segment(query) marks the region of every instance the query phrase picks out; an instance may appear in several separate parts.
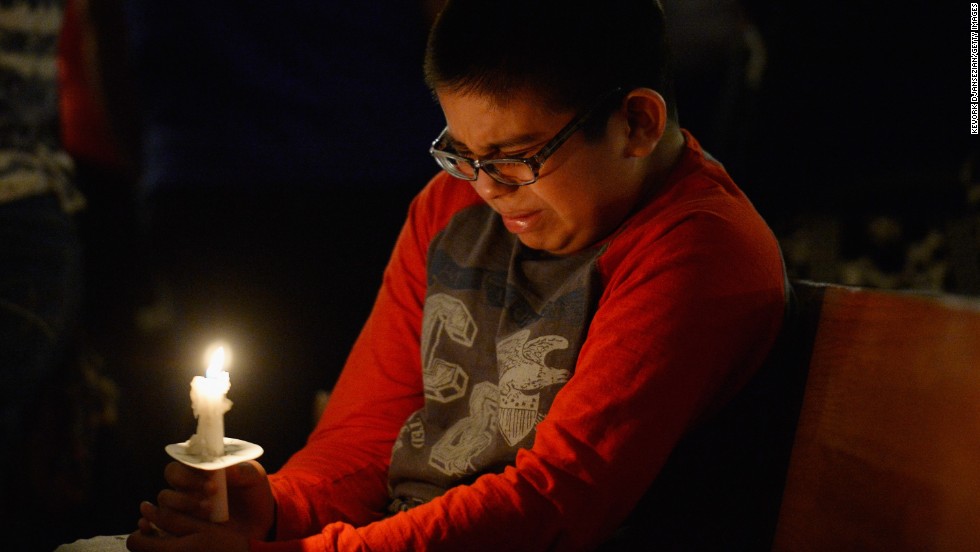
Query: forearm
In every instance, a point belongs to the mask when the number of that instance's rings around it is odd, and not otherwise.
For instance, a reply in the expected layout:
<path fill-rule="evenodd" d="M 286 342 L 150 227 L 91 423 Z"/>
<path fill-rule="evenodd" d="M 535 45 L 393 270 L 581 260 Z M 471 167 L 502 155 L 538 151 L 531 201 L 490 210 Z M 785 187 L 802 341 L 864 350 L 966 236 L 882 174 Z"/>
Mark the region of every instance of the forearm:
<path fill-rule="evenodd" d="M 378 519 L 382 516 L 388 501 L 387 470 L 393 443 L 406 417 L 421 405 L 421 385 L 416 374 L 404 380 L 380 367 L 374 354 L 381 330 L 375 322 L 369 321 L 333 393 L 320 422 L 303 449 L 294 455 L 281 470 L 270 478 L 278 506 L 277 539 L 293 538 L 317 532 L 325 525 L 337 521 L 362 525 Z"/>

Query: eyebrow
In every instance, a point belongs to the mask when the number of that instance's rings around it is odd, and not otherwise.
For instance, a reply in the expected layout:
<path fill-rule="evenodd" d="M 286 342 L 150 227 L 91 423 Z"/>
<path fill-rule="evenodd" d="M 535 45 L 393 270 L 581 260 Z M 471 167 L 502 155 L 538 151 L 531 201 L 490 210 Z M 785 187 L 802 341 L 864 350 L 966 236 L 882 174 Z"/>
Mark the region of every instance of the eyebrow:
<path fill-rule="evenodd" d="M 512 148 L 519 146 L 527 146 L 536 144 L 542 140 L 540 136 L 528 133 L 497 143 L 492 143 L 488 145 L 489 151 L 488 156 L 491 156 L 505 149 Z M 447 144 L 459 151 L 465 151 L 473 154 L 473 150 L 463 143 L 455 139 L 447 130 L 446 137 Z"/>

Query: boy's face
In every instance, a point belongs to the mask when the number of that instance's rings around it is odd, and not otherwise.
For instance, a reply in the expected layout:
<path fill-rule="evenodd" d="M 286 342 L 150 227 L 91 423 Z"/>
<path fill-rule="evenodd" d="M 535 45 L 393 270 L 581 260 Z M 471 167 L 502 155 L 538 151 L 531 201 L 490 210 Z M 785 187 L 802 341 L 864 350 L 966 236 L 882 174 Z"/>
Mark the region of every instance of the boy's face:
<path fill-rule="evenodd" d="M 623 222 L 640 199 L 645 174 L 640 160 L 626 154 L 628 131 L 625 119 L 617 113 L 613 115 L 603 138 L 594 142 L 586 141 L 581 131 L 575 133 L 543 163 L 537 182 L 521 188 L 497 183 L 482 170 L 471 184 L 488 205 L 501 215 L 504 225 L 528 247 L 560 255 L 573 253 L 604 239 Z M 448 125 L 448 149 L 473 159 L 532 157 L 577 114 L 551 112 L 535 95 L 525 94 L 500 105 L 483 96 L 441 90 L 437 93 Z"/>

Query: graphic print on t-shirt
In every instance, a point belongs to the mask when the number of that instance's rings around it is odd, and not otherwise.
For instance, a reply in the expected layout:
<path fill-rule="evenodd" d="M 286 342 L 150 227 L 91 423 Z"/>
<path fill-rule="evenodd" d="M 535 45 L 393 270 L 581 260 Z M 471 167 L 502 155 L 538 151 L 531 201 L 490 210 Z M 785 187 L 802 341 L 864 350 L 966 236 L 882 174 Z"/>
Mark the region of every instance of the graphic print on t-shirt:
<path fill-rule="evenodd" d="M 472 460 L 491 444 L 496 425 L 498 406 L 498 387 L 491 382 L 483 382 L 474 386 L 469 402 L 470 415 L 456 422 L 433 447 L 429 460 L 429 465 L 450 476 L 464 475 L 476 471 Z"/>
<path fill-rule="evenodd" d="M 513 463 L 520 449 L 533 446 L 537 424 L 545 419 L 560 389 L 573 378 L 574 368 L 599 292 L 595 262 L 601 251 L 592 250 L 561 257 L 526 248 L 502 224 L 498 215 L 483 205 L 462 210 L 431 241 L 427 254 L 427 287 L 419 333 L 424 405 L 407 419 L 393 448 L 388 474 L 391 496 L 427 501 L 455 485 L 468 482 L 481 474 L 499 472 Z"/>
<path fill-rule="evenodd" d="M 497 343 L 497 361 L 501 374 L 499 386 L 499 428 L 509 445 L 514 446 L 530 433 L 533 428 L 543 417 L 539 411 L 540 403 L 540 395 L 532 392 L 545 386 L 568 382 L 570 370 L 548 367 L 545 363 L 545 355 L 554 350 L 567 348 L 569 340 L 557 335 L 541 336 L 529 341 L 530 331 L 524 329 Z"/>
<path fill-rule="evenodd" d="M 499 385 L 484 381 L 474 386 L 469 402 L 469 415 L 455 423 L 432 448 L 429 465 L 448 475 L 457 476 L 475 472 L 472 460 L 491 444 L 495 430 L 499 430 L 509 445 L 514 446 L 530 433 L 543 416 L 540 410 L 540 394 L 533 392 L 545 386 L 568 382 L 569 370 L 552 368 L 545 364 L 545 357 L 549 351 L 567 348 L 568 340 L 558 335 L 548 335 L 529 340 L 530 330 L 522 330 L 497 343 L 497 358 L 501 375 Z"/>
<path fill-rule="evenodd" d="M 426 299 L 421 339 L 425 393 L 426 398 L 440 402 L 449 402 L 465 395 L 469 377 L 463 367 L 435 356 L 440 341 L 444 334 L 454 342 L 468 348 L 472 346 L 477 332 L 477 328 L 472 316 L 462 301 L 446 294 L 435 294 Z"/>

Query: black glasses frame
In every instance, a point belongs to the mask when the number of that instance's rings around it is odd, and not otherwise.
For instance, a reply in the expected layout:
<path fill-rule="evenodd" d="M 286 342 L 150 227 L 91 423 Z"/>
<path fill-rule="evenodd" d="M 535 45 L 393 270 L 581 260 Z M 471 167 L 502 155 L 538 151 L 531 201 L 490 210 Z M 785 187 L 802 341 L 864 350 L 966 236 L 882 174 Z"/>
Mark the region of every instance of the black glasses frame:
<path fill-rule="evenodd" d="M 497 182 L 510 186 L 525 186 L 535 183 L 538 179 L 541 167 L 546 160 L 577 131 L 581 129 L 606 101 L 623 90 L 620 86 L 603 95 L 585 111 L 575 117 L 533 156 L 524 158 L 506 158 L 482 160 L 473 159 L 446 151 L 444 142 L 448 129 L 448 125 L 431 144 L 429 152 L 443 170 L 457 178 L 468 181 L 475 181 L 478 177 L 479 171 L 482 169 Z M 516 181 L 500 172 L 495 165 L 522 164 L 527 166 L 533 176 L 526 180 Z M 472 176 L 457 169 L 457 165 L 468 165 L 472 170 Z"/>

